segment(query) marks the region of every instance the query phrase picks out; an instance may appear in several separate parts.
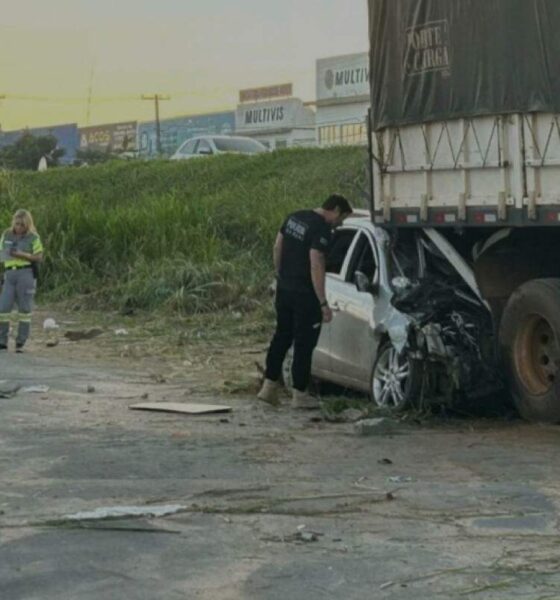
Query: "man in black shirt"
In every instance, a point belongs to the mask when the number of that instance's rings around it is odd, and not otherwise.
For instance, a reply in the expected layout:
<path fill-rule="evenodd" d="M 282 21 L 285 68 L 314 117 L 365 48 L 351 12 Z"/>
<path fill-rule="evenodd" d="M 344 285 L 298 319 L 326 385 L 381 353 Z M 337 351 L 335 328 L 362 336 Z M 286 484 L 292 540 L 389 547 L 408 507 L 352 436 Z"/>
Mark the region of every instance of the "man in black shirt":
<path fill-rule="evenodd" d="M 267 355 L 265 380 L 257 398 L 272 404 L 278 404 L 278 382 L 286 354 L 293 342 L 294 350 L 292 370 L 293 386 L 293 406 L 297 408 L 314 408 L 318 406 L 317 400 L 306 393 L 310 375 L 312 354 L 318 340 L 322 324 L 332 321 L 332 312 L 326 300 L 325 287 L 325 254 L 328 249 L 331 237 L 331 230 L 342 222 L 352 211 L 350 204 L 343 196 L 333 194 L 316 210 L 302 210 L 289 215 L 283 224 L 277 236 L 273 252 L 274 265 L 277 276 L 276 306 L 277 320 L 276 330 Z"/>

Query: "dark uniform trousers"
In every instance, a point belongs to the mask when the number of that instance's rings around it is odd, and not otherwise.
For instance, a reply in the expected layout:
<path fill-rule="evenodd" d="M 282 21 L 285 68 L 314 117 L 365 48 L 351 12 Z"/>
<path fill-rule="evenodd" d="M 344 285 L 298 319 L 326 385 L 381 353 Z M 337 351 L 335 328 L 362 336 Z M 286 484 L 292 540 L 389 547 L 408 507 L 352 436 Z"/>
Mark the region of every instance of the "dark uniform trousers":
<path fill-rule="evenodd" d="M 275 302 L 277 317 L 276 329 L 266 358 L 266 378 L 273 381 L 279 381 L 282 370 L 282 364 L 289 349 L 293 342 L 294 349 L 292 369 L 293 387 L 300 391 L 305 391 L 309 383 L 313 350 L 317 344 L 320 333 L 322 321 L 322 313 L 320 304 L 314 292 L 293 291 L 278 289 Z"/>

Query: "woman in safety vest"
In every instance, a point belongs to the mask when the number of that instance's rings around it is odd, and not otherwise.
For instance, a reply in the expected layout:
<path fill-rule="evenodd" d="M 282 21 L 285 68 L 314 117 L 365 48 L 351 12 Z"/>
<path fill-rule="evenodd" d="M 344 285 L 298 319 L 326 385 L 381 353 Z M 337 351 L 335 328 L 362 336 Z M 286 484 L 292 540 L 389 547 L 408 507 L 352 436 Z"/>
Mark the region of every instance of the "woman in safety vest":
<path fill-rule="evenodd" d="M 30 333 L 31 317 L 36 286 L 36 276 L 37 268 L 43 257 L 43 247 L 34 225 L 33 219 L 29 211 L 21 209 L 14 214 L 11 227 L 4 232 L 0 239 L 0 259 L 4 264 L 4 277 L 2 289 L 0 296 L 0 350 L 7 350 L 10 321 L 10 316 L 15 304 L 18 309 L 18 328 L 16 340 L 16 352 L 21 353 Z"/>

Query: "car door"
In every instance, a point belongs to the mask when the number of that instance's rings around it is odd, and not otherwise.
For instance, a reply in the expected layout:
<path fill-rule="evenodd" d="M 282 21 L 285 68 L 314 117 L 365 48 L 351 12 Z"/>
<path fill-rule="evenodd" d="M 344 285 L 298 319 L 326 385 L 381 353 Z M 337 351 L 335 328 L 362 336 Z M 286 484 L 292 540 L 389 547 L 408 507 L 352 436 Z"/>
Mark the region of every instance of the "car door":
<path fill-rule="evenodd" d="M 355 274 L 359 271 L 366 275 L 373 289 L 379 280 L 378 254 L 374 239 L 365 231 L 360 231 L 351 247 L 340 278 L 331 281 L 328 290 L 329 303 L 334 312 L 334 317 L 329 327 L 330 358 L 334 379 L 340 382 L 364 389 L 368 389 L 370 375 L 376 351 L 373 316 L 375 303 L 375 297 L 372 291 L 359 291 L 355 282 Z"/>
<path fill-rule="evenodd" d="M 329 289 L 333 286 L 335 286 L 337 281 L 342 279 L 345 264 L 349 257 L 349 251 L 357 234 L 357 229 L 349 227 L 341 227 L 334 232 L 332 238 L 326 257 L 326 290 L 327 300 L 329 297 Z M 314 351 L 312 363 L 312 370 L 313 374 L 322 377 L 329 378 L 332 371 L 330 345 L 330 336 L 331 326 L 328 324 L 322 326 L 320 336 L 316 347 Z"/>
<path fill-rule="evenodd" d="M 175 158 L 181 159 L 182 158 L 191 158 L 195 154 L 198 144 L 198 139 L 189 140 L 184 143 L 179 149 L 176 153 Z"/>

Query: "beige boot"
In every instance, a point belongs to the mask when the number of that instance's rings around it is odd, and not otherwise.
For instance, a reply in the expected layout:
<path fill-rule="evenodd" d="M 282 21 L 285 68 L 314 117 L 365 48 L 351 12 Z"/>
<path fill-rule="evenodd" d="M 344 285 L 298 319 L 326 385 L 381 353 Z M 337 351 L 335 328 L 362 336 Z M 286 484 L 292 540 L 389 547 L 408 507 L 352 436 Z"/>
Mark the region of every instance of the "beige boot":
<path fill-rule="evenodd" d="M 292 407 L 298 409 L 316 409 L 320 408 L 320 404 L 318 399 L 312 396 L 307 392 L 303 392 L 298 390 L 294 388 L 293 390 L 292 403 Z"/>
<path fill-rule="evenodd" d="M 257 395 L 258 399 L 267 403 L 273 406 L 278 406 L 280 403 L 278 396 L 279 386 L 278 382 L 273 381 L 268 379 L 265 379 L 261 388 L 261 389 Z"/>

